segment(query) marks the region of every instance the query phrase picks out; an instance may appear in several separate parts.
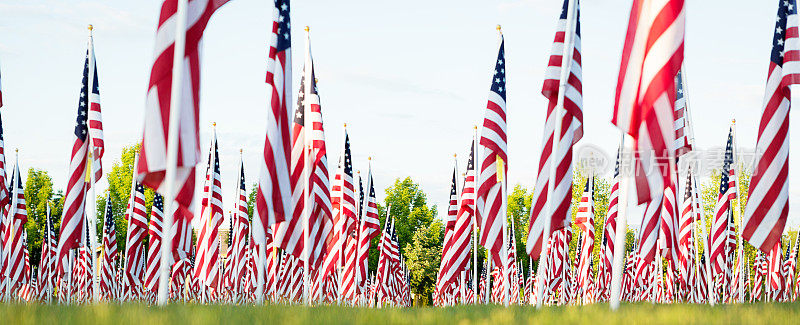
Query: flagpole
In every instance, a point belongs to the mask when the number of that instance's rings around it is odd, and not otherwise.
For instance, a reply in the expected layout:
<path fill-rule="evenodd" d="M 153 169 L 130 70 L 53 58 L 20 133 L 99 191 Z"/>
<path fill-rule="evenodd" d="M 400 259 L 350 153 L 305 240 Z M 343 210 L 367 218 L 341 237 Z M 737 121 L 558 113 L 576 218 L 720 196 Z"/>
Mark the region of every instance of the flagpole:
<path fill-rule="evenodd" d="M 743 227 L 742 227 L 741 204 L 741 193 L 739 193 L 739 174 L 735 175 L 736 179 L 736 187 L 735 189 L 737 193 L 735 215 L 738 215 L 738 254 L 740 262 L 736 269 L 739 273 L 738 294 L 740 303 L 744 303 L 744 275 L 743 277 L 744 269 L 744 254 L 742 236 Z M 736 120 L 732 119 L 733 153 L 734 163 L 737 169 L 739 169 L 739 173 L 743 172 L 743 169 L 739 163 L 738 156 L 738 143 L 736 133 Z"/>
<path fill-rule="evenodd" d="M 550 231 L 552 220 L 556 207 L 553 196 L 556 176 L 556 159 L 562 131 L 561 127 L 562 113 L 566 88 L 571 69 L 569 68 L 573 59 L 574 43 L 575 18 L 577 9 L 575 0 L 568 0 L 567 9 L 566 26 L 560 73 L 559 90 L 557 101 L 552 113 L 554 128 L 550 160 L 547 194 L 547 213 L 544 218 L 544 226 L 541 241 L 543 247 L 551 235 Z M 539 288 L 540 294 L 537 295 L 537 308 L 541 308 L 543 301 L 541 291 L 543 290 L 544 274 L 544 268 L 539 268 L 538 274 Z M 546 258 L 546 249 L 541 249 L 540 262 Z"/>
<path fill-rule="evenodd" d="M 12 172 L 12 188 L 10 206 L 5 217 L 8 221 L 10 228 L 5 230 L 9 234 L 8 238 L 11 240 L 9 242 L 13 244 L 14 234 L 14 226 L 15 222 L 14 217 L 16 213 L 18 202 L 18 187 L 21 185 L 15 183 L 22 178 L 18 174 L 18 154 L 19 148 L 15 149 L 16 157 L 15 168 Z M 13 247 L 8 247 L 4 249 L 8 252 L 4 254 L 5 266 L 5 298 L 6 302 L 11 302 L 12 298 L 11 293 L 10 270 L 12 267 L 11 262 Z"/>
<path fill-rule="evenodd" d="M 304 161 L 303 176 L 304 185 L 303 196 L 304 203 L 303 208 L 303 254 L 304 258 L 303 279 L 303 299 L 306 306 L 310 305 L 309 292 L 310 280 L 309 265 L 310 267 L 309 240 L 309 221 L 310 217 L 309 200 L 309 177 L 308 168 L 309 156 L 312 150 L 309 140 L 309 133 L 308 129 L 313 126 L 310 125 L 308 115 L 310 112 L 310 98 L 307 96 L 311 93 L 312 85 L 315 81 L 313 79 L 313 68 L 310 56 L 310 29 L 307 25 L 305 28 L 306 44 L 305 64 L 303 72 L 305 80 L 303 92 L 305 100 L 303 101 L 304 137 L 304 153 L 303 157 Z"/>
<path fill-rule="evenodd" d="M 341 174 L 342 181 L 341 188 L 339 214 L 340 226 L 338 230 L 340 239 L 339 256 L 337 259 L 338 266 L 335 266 L 337 273 L 337 305 L 341 305 L 343 292 L 342 291 L 342 280 L 345 256 L 344 251 L 346 249 L 347 235 L 344 228 L 345 223 L 344 218 L 347 218 L 343 213 L 342 205 L 344 200 L 344 170 L 347 164 L 345 154 L 346 156 L 347 134 L 347 122 L 342 125 L 344 130 L 343 135 L 343 142 L 341 158 L 342 167 Z"/>
<path fill-rule="evenodd" d="M 612 276 L 610 291 L 610 299 L 609 303 L 612 310 L 616 310 L 619 308 L 622 288 L 622 279 L 625 267 L 624 263 L 625 253 L 627 225 L 628 195 L 630 184 L 630 175 L 627 175 L 620 169 L 619 178 L 619 184 L 618 207 L 615 228 L 614 251 L 613 255 Z M 620 141 L 620 149 L 622 153 L 625 147 L 624 145 L 626 136 L 624 132 L 621 132 Z M 624 154 L 620 153 L 620 163 L 624 158 Z"/>
<path fill-rule="evenodd" d="M 475 293 L 473 300 L 477 305 L 478 300 L 479 290 L 477 282 L 478 280 L 478 260 L 477 256 L 478 250 L 478 244 L 477 239 L 478 235 L 477 218 L 478 214 L 477 207 L 477 198 L 475 194 L 476 190 L 473 190 L 473 198 L 472 203 L 473 213 L 472 217 L 473 229 L 473 234 L 472 238 L 473 242 L 473 289 Z M 477 125 L 473 125 L 473 151 L 472 155 L 473 165 L 473 177 L 477 179 L 477 168 L 476 157 L 478 157 L 477 129 Z"/>
<path fill-rule="evenodd" d="M 187 13 L 188 0 L 177 0 L 177 6 L 175 14 L 175 28 L 176 32 L 173 52 L 172 75 L 170 101 L 169 127 L 168 132 L 165 174 L 164 180 L 165 184 L 164 197 L 164 232 L 163 245 L 161 249 L 161 274 L 159 278 L 159 284 L 157 304 L 162 307 L 168 303 L 168 288 L 172 241 L 171 230 L 173 226 L 174 203 L 176 193 L 174 188 L 177 169 L 179 126 L 181 105 L 181 96 L 183 89 L 183 71 L 185 59 L 185 53 Z"/>
<path fill-rule="evenodd" d="M 92 200 L 95 196 L 95 181 L 96 183 L 94 169 L 98 167 L 93 166 L 93 160 L 89 160 L 90 170 L 89 168 L 90 178 L 89 193 L 86 203 L 91 202 L 91 209 L 86 209 L 90 227 L 89 227 L 90 243 L 87 244 L 91 251 L 91 258 L 94 259 L 95 249 L 94 244 L 97 239 L 96 228 L 95 230 L 96 220 L 96 202 Z M 95 59 L 93 45 L 93 24 L 88 25 L 89 34 L 88 45 L 88 61 L 90 69 L 87 79 L 88 85 L 88 96 L 91 97 L 94 87 Z M 98 265 L 94 265 L 92 272 L 93 298 L 95 303 L 99 303 L 99 290 L 96 278 L 98 275 Z M 92 156 L 92 151 L 89 151 L 88 156 L 90 159 Z M 89 134 L 89 139 L 92 139 L 91 134 Z M 88 99 L 91 105 L 91 98 Z M 89 147 L 92 148 L 91 141 Z"/>
<path fill-rule="evenodd" d="M 707 285 L 708 301 L 711 306 L 714 306 L 716 302 L 716 298 L 712 291 L 713 287 L 713 278 L 711 272 L 711 259 L 709 253 L 709 246 L 707 241 L 707 237 L 705 233 L 706 226 L 705 215 L 704 211 L 705 211 L 704 203 L 702 199 L 698 199 L 700 206 L 701 223 L 700 232 L 700 236 L 703 241 L 703 247 L 706 258 L 705 269 L 706 267 L 706 278 Z M 693 181 L 695 185 L 695 189 L 698 189 L 696 177 L 693 177 L 692 181 Z"/>

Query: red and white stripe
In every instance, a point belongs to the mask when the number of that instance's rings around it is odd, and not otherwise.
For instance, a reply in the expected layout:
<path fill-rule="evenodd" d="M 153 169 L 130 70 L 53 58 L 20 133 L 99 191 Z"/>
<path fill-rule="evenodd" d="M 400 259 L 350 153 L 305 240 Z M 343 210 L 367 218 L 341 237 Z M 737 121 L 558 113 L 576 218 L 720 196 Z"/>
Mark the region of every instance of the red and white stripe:
<path fill-rule="evenodd" d="M 542 147 L 533 194 L 528 236 L 526 247 L 529 255 L 535 259 L 539 258 L 543 244 L 547 239 L 543 238 L 546 219 L 550 219 L 549 234 L 570 224 L 569 214 L 572 197 L 572 157 L 573 145 L 583 137 L 582 92 L 582 62 L 579 1 L 575 1 L 575 26 L 567 26 L 567 10 L 574 10 L 568 7 L 570 0 L 564 0 L 542 88 L 542 95 L 548 99 L 548 103 L 542 139 Z M 570 62 L 566 62 L 567 67 L 562 67 L 564 50 L 567 32 L 572 33 L 573 49 Z M 569 69 L 564 94 L 558 93 L 563 69 Z M 556 107 L 560 96 L 563 97 L 563 115 L 560 120 L 556 120 L 562 107 Z M 556 123 L 560 123 L 560 134 L 555 135 Z M 557 135 L 557 151 L 553 151 L 554 139 Z M 555 179 L 550 179 L 552 168 L 555 168 Z M 552 200 L 552 212 L 548 204 L 548 200 Z M 553 198 L 547 197 L 552 193 Z"/>
<path fill-rule="evenodd" d="M 200 227 L 197 232 L 197 255 L 194 274 L 205 286 L 213 288 L 217 287 L 220 276 L 219 233 L 219 228 L 223 221 L 222 195 L 221 192 L 221 177 L 219 173 L 218 146 L 216 132 L 214 131 L 210 148 L 201 209 L 200 223 Z"/>
<path fill-rule="evenodd" d="M 163 210 L 163 198 L 157 194 L 155 200 L 161 200 L 162 202 L 154 203 L 151 212 L 148 231 L 149 237 L 148 257 L 144 284 L 146 291 L 153 293 L 157 293 L 158 289 L 159 281 L 161 274 L 161 255 L 162 251 L 164 214 Z"/>
<path fill-rule="evenodd" d="M 166 190 L 165 173 L 167 166 L 168 139 L 173 69 L 176 29 L 178 24 L 176 15 L 178 0 L 164 0 L 160 10 L 155 40 L 154 61 L 151 69 L 145 105 L 145 122 L 139 160 L 135 170 L 138 181 L 163 194 Z M 179 206 L 190 219 L 193 212 L 191 208 L 194 200 L 195 176 L 195 166 L 200 160 L 199 125 L 200 79 L 200 46 L 205 28 L 213 13 L 229 0 L 189 0 L 187 5 L 185 48 L 183 63 L 183 82 L 177 86 L 181 87 L 180 109 L 178 125 L 177 153 L 176 176 L 171 190 Z"/>
<path fill-rule="evenodd" d="M 773 46 L 783 45 L 782 59 L 784 64 L 780 65 L 770 60 L 761 120 L 759 124 L 758 138 L 755 151 L 762 155 L 757 158 L 750 183 L 748 198 L 743 220 L 742 237 L 766 253 L 779 242 L 788 216 L 789 204 L 788 182 L 789 166 L 789 117 L 791 94 L 789 86 L 800 82 L 800 40 L 798 33 L 798 24 L 800 19 L 796 13 L 796 0 L 780 0 L 778 6 L 795 8 L 787 17 L 785 26 L 780 26 L 781 22 L 779 17 L 774 35 L 776 35 Z M 785 27 L 784 39 L 777 37 L 784 30 L 780 27 Z"/>
<path fill-rule="evenodd" d="M 365 201 L 361 213 L 361 217 L 357 255 L 356 268 L 356 279 L 359 286 L 363 286 L 368 276 L 368 260 L 370 241 L 377 236 L 380 230 L 380 226 L 379 215 L 377 207 L 377 201 L 374 189 L 371 167 L 369 165 L 366 187 Z"/>
<path fill-rule="evenodd" d="M 144 250 L 143 243 L 148 227 L 148 221 L 146 215 L 144 189 L 140 184 L 135 183 L 131 191 L 131 196 L 128 210 L 126 213 L 126 219 L 128 222 L 126 238 L 124 277 L 124 284 L 123 291 L 125 294 L 125 300 L 131 299 L 135 289 L 141 285 L 138 281 L 142 273 L 141 266 L 143 264 L 141 252 Z"/>
<path fill-rule="evenodd" d="M 3 241 L 3 257 L 5 261 L 4 278 L 7 283 L 6 285 L 10 285 L 12 294 L 23 284 L 26 275 L 25 268 L 25 252 L 26 246 L 25 237 L 25 225 L 28 220 L 24 189 L 23 190 L 22 181 L 19 169 L 19 162 L 17 161 L 11 177 L 11 201 L 3 222 L 4 226 Z"/>
<path fill-rule="evenodd" d="M 591 265 L 593 258 L 593 252 L 595 239 L 594 208 L 594 203 L 593 199 L 594 193 L 594 178 L 590 177 L 587 181 L 586 189 L 582 196 L 578 206 L 578 211 L 575 219 L 575 223 L 581 231 L 583 236 L 580 247 L 578 247 L 580 256 L 578 263 L 577 273 L 578 289 L 585 297 L 589 290 L 591 279 Z"/>
<path fill-rule="evenodd" d="M 102 158 L 104 154 L 104 143 L 102 117 L 100 99 L 97 67 L 93 44 L 93 38 L 90 32 L 88 47 L 88 61 L 89 71 L 88 76 L 93 79 L 89 84 L 93 86 L 88 92 L 88 118 L 89 148 L 92 160 L 91 164 L 94 175 L 93 181 L 96 182 L 103 176 L 102 163 Z M 93 184 L 89 184 L 91 187 Z"/>
<path fill-rule="evenodd" d="M 279 38 L 291 36 L 290 24 L 285 24 L 287 30 L 278 30 L 284 20 L 288 22 L 290 14 L 289 0 L 276 0 L 272 12 L 272 25 L 267 63 L 266 83 L 270 89 L 270 103 L 267 112 L 267 123 L 263 155 L 259 160 L 260 168 L 254 205 L 253 230 L 253 235 L 255 243 L 265 248 L 267 235 L 273 224 L 292 218 L 292 185 L 290 179 L 290 158 L 292 153 L 291 120 L 291 113 L 290 104 L 292 97 L 292 70 L 290 41 L 286 48 L 278 49 Z"/>
<path fill-rule="evenodd" d="M 112 207 L 113 203 L 109 194 L 106 201 L 106 214 L 104 218 L 102 256 L 99 287 L 100 299 L 107 302 L 117 300 L 116 291 L 119 284 L 116 280 L 117 269 L 115 264 L 118 258 L 116 232 L 116 225 L 114 219 Z M 40 279 L 42 279 L 42 272 L 40 272 Z M 43 251 L 43 258 L 45 256 Z"/>
<path fill-rule="evenodd" d="M 634 149 L 637 153 L 636 158 L 636 174 L 635 181 L 639 204 L 651 201 L 660 201 L 665 187 L 669 185 L 671 176 L 670 170 L 671 160 L 674 155 L 675 126 L 674 109 L 675 78 L 683 61 L 683 52 L 685 19 L 684 0 L 633 0 L 630 18 L 622 55 L 622 59 L 617 85 L 612 123 L 634 138 Z"/>

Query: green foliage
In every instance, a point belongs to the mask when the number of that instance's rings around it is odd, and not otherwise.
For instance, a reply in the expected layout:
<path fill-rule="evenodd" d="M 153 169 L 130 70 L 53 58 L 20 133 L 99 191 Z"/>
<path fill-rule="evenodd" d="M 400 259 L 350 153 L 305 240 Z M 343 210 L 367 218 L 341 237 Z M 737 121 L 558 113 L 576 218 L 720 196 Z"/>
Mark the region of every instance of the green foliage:
<path fill-rule="evenodd" d="M 417 302 L 427 305 L 431 298 L 434 288 L 437 274 L 441 260 L 442 225 L 437 219 L 432 223 L 427 225 L 423 225 L 417 228 L 413 235 L 412 241 L 405 246 L 408 267 L 411 274 L 411 284 L 412 292 L 424 300 Z"/>
<path fill-rule="evenodd" d="M 47 206 L 50 205 L 50 212 L 57 235 L 60 224 L 61 215 L 63 208 L 63 192 L 60 190 L 54 194 L 52 179 L 46 171 L 33 168 L 29 168 L 24 191 L 25 195 L 28 220 L 25 226 L 27 233 L 28 248 L 30 256 L 30 261 L 32 266 L 38 266 L 40 258 L 42 241 L 44 237 L 46 226 L 46 222 Z"/>
<path fill-rule="evenodd" d="M 102 234 L 102 228 L 106 205 L 107 196 L 109 197 L 112 205 L 112 212 L 116 225 L 116 231 L 118 247 L 124 248 L 126 241 L 128 223 L 125 219 L 125 213 L 131 195 L 133 171 L 133 167 L 135 156 L 139 149 L 139 144 L 124 147 L 119 160 L 115 161 L 110 171 L 105 176 L 108 182 L 108 189 L 103 193 L 97 195 L 96 204 L 98 237 Z M 155 192 L 151 189 L 145 187 L 145 193 L 146 211 L 149 211 L 152 205 Z"/>
<path fill-rule="evenodd" d="M 417 280 L 412 279 L 412 291 L 422 294 L 433 290 L 433 286 L 441 257 L 442 238 L 442 225 L 436 217 L 436 206 L 427 206 L 427 197 L 417 184 L 409 177 L 396 179 L 394 185 L 385 190 L 386 196 L 384 203 L 378 205 L 380 221 L 384 228 L 386 224 L 386 207 L 390 206 L 389 214 L 395 222 L 401 255 L 406 256 L 409 270 L 413 274 L 417 274 Z M 381 238 L 380 234 L 371 241 L 369 256 L 370 269 L 375 271 L 379 257 L 378 245 Z M 424 232 L 428 237 L 423 241 L 414 242 L 416 235 Z M 406 249 L 417 248 L 416 253 L 412 255 Z M 436 254 L 431 255 L 429 249 L 434 250 Z M 431 236 L 435 231 L 436 237 Z M 429 240 L 434 237 L 437 240 Z M 433 278 L 431 282 L 426 281 Z"/>

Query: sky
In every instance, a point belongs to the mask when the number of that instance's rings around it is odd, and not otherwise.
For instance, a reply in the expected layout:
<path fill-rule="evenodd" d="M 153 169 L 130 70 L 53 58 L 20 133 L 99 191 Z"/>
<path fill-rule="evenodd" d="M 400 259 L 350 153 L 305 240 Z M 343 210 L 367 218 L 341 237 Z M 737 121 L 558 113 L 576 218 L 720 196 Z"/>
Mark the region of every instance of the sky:
<path fill-rule="evenodd" d="M 292 3 L 294 81 L 298 83 L 305 50 L 303 26 L 309 27 L 331 165 L 337 161 L 343 140 L 343 124 L 347 122 L 355 168 L 365 174 L 370 156 L 379 201 L 396 178 L 412 176 L 442 213 L 447 205 L 455 153 L 460 171 L 465 167 L 474 125 L 481 124 L 498 44 L 496 25 L 502 24 L 506 49 L 509 183 L 531 188 L 535 179 L 547 102 L 540 92 L 562 2 L 558 0 L 440 1 L 306 1 Z M 65 187 L 89 24 L 93 24 L 106 147 L 105 170 L 109 170 L 124 146 L 136 144 L 142 133 L 145 96 L 153 52 L 155 30 L 161 1 L 81 1 L 32 0 L 0 3 L 0 70 L 2 74 L 4 139 L 9 166 L 14 162 L 13 149 L 18 148 L 21 166 L 48 170 L 57 188 Z M 757 134 L 777 6 L 776 1 L 733 0 L 722 4 L 712 1 L 687 1 L 685 65 L 697 150 L 724 147 L 731 119 L 737 119 L 737 139 L 740 152 L 753 151 Z M 204 36 L 200 125 L 204 157 L 209 144 L 212 121 L 217 123 L 225 210 L 232 208 L 241 148 L 247 185 L 256 182 L 259 154 L 263 149 L 268 95 L 265 79 L 272 1 L 232 0 L 213 16 Z M 611 157 L 619 144 L 620 132 L 610 123 L 621 50 L 632 0 L 589 0 L 581 4 L 584 113 L 584 137 L 576 146 L 595 148 Z M 800 183 L 797 179 L 800 162 L 790 155 L 790 199 L 789 228 L 800 225 Z M 791 149 L 797 149 L 798 136 L 790 133 Z M 635 224 L 638 217 L 631 215 L 628 222 Z M 104 178 L 97 189 L 106 187 Z"/>

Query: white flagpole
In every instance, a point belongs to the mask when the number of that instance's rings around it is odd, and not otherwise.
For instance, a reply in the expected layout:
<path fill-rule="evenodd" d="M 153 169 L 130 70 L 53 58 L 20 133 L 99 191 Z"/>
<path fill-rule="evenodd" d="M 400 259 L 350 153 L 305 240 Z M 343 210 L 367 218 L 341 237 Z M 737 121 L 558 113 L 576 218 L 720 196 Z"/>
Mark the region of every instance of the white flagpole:
<path fill-rule="evenodd" d="M 613 260 L 610 299 L 609 303 L 612 310 L 618 310 L 620 303 L 622 284 L 622 279 L 625 267 L 625 250 L 626 242 L 627 222 L 628 198 L 630 182 L 630 175 L 625 175 L 625 172 L 620 167 L 619 180 L 619 184 L 618 207 L 615 228 L 615 232 Z M 624 152 L 625 133 L 623 132 L 620 139 L 620 150 Z M 624 158 L 624 154 L 620 153 L 620 163 Z M 620 166 L 625 166 L 621 162 Z"/>
<path fill-rule="evenodd" d="M 738 215 L 738 249 L 739 265 L 736 267 L 739 275 L 738 288 L 739 302 L 744 304 L 744 254 L 742 236 L 743 226 L 741 212 L 741 193 L 739 193 L 739 176 L 743 171 L 743 169 L 739 163 L 738 154 L 738 143 L 736 133 L 736 120 L 732 119 L 733 141 L 733 151 L 734 165 L 737 170 L 735 175 L 736 179 L 736 188 L 734 189 L 737 192 L 736 205 L 734 216 Z"/>
<path fill-rule="evenodd" d="M 94 245 L 97 240 L 96 227 L 95 227 L 97 219 L 96 213 L 95 190 L 95 182 L 96 182 L 94 170 L 99 167 L 93 165 L 92 155 L 92 151 L 88 149 L 89 164 L 91 167 L 89 171 L 90 175 L 90 181 L 89 194 L 86 199 L 86 203 L 92 203 L 86 208 L 88 221 L 89 226 L 87 230 L 90 236 L 90 243 L 86 243 L 91 252 L 90 256 L 94 260 L 95 249 Z M 88 63 L 90 68 L 87 77 L 88 83 L 87 100 L 91 103 L 91 96 L 93 92 L 94 83 L 95 65 L 95 59 L 93 45 L 93 37 L 92 35 L 93 27 L 91 24 L 87 26 L 89 31 L 88 48 Z M 95 303 L 99 303 L 99 287 L 97 282 L 97 278 L 99 274 L 99 263 L 94 263 L 92 274 L 93 298 Z M 89 143 L 88 148 L 92 148 L 91 139 L 91 132 L 88 138 Z"/>
<path fill-rule="evenodd" d="M 344 200 L 344 170 L 346 167 L 347 162 L 345 159 L 347 140 L 347 125 L 345 122 L 342 129 L 344 129 L 343 136 L 343 142 L 341 158 L 341 175 L 342 181 L 341 185 L 339 214 L 340 214 L 339 220 L 340 220 L 338 229 L 335 231 L 339 231 L 340 244 L 339 251 L 339 255 L 335 264 L 335 268 L 337 272 L 337 288 L 336 292 L 337 300 L 337 305 L 341 305 L 343 293 L 342 290 L 344 261 L 347 238 L 348 234 L 344 230 L 345 221 L 344 220 L 345 216 L 343 214 L 342 204 Z"/>
<path fill-rule="evenodd" d="M 547 213 L 544 218 L 544 224 L 543 233 L 541 238 L 542 246 L 544 246 L 550 236 L 551 220 L 556 207 L 553 196 L 556 176 L 556 158 L 561 137 L 561 124 L 565 93 L 568 80 L 571 71 L 570 67 L 573 59 L 575 19 L 576 18 L 577 8 L 575 0 L 569 0 L 567 8 L 566 27 L 563 51 L 562 55 L 561 70 L 557 103 L 553 111 L 553 119 L 554 129 L 551 153 L 547 194 Z M 543 301 L 542 291 L 545 273 L 543 268 L 539 268 L 538 275 L 539 285 L 537 299 L 537 308 L 541 308 Z M 540 256 L 540 262 L 546 259 L 546 249 L 543 247 Z"/>
<path fill-rule="evenodd" d="M 706 261 L 705 265 L 706 269 L 706 279 L 707 285 L 708 301 L 711 306 L 714 306 L 716 302 L 716 298 L 713 291 L 713 277 L 711 271 L 711 259 L 709 254 L 709 250 L 707 238 L 705 231 L 706 227 L 704 202 L 700 198 L 699 201 L 701 218 L 700 237 L 703 241 L 703 245 L 704 253 L 706 257 Z M 699 187 L 697 185 L 697 181 L 695 176 L 693 174 L 693 180 L 695 189 L 699 191 Z"/>
<path fill-rule="evenodd" d="M 303 92 L 304 94 L 303 106 L 304 130 L 304 162 L 303 175 L 304 187 L 303 194 L 304 198 L 303 213 L 303 255 L 304 259 L 303 276 L 303 299 L 306 306 L 310 305 L 309 292 L 310 294 L 310 277 L 309 268 L 310 264 L 309 241 L 309 233 L 310 229 L 309 224 L 310 215 L 309 184 L 309 156 L 312 150 L 309 140 L 310 132 L 307 130 L 313 126 L 309 122 L 310 105 L 310 100 L 309 96 L 312 89 L 313 67 L 310 55 L 310 29 L 307 25 L 305 28 L 306 44 L 305 64 L 303 72 L 305 80 Z"/>
<path fill-rule="evenodd" d="M 479 288 L 477 283 L 478 279 L 478 260 L 477 256 L 478 250 L 478 234 L 477 217 L 479 212 L 477 210 L 477 197 L 475 193 L 477 191 L 477 187 L 473 192 L 473 225 L 473 277 L 472 281 L 473 285 L 474 295 L 473 301 L 477 304 L 477 301 L 479 293 Z M 472 154 L 474 178 L 478 178 L 477 171 L 477 160 L 478 154 L 477 131 L 477 125 L 473 126 L 474 129 Z"/>
<path fill-rule="evenodd" d="M 177 0 L 177 6 L 175 16 L 175 24 L 176 32 L 174 45 L 170 103 L 169 126 L 168 131 L 166 165 L 165 171 L 164 212 L 163 234 L 167 234 L 163 237 L 163 245 L 161 249 L 161 274 L 159 278 L 159 286 L 157 304 L 162 307 L 168 303 L 168 296 L 172 241 L 171 230 L 173 226 L 173 214 L 176 207 L 174 203 L 175 197 L 175 181 L 177 169 L 178 142 L 179 138 L 178 129 L 180 119 L 181 101 L 181 94 L 183 90 L 183 71 L 185 60 L 185 49 L 188 0 Z"/>
<path fill-rule="evenodd" d="M 12 188 L 10 206 L 5 217 L 8 221 L 10 228 L 5 230 L 9 234 L 8 239 L 9 237 L 13 243 L 14 233 L 14 226 L 15 222 L 14 217 L 16 213 L 18 202 L 18 187 L 21 185 L 16 183 L 21 177 L 17 173 L 19 169 L 18 166 L 18 149 L 15 149 L 16 155 L 16 162 L 15 168 L 12 172 Z M 10 270 L 12 266 L 11 261 L 14 248 L 12 247 L 7 247 L 4 252 L 5 268 L 5 298 L 6 302 L 11 302 L 12 299 L 11 290 Z"/>

